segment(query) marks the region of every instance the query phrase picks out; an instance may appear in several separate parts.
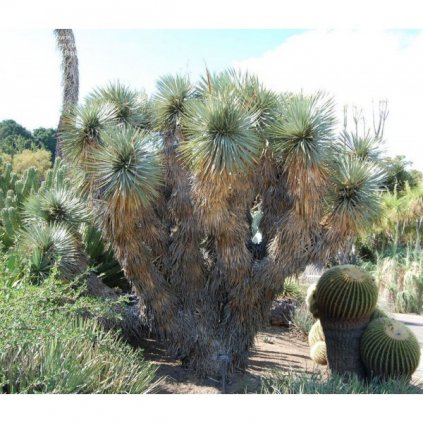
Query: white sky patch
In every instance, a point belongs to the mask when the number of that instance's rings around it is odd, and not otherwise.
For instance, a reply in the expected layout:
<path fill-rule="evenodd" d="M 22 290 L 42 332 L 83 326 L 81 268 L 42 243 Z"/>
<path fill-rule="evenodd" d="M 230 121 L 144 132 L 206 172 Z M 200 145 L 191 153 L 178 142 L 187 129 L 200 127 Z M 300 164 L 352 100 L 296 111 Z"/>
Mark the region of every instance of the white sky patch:
<path fill-rule="evenodd" d="M 233 65 L 254 73 L 270 88 L 281 91 L 303 91 L 307 93 L 323 90 L 334 96 L 339 109 L 340 121 L 343 104 L 363 108 L 368 126 L 372 125 L 372 104 L 377 105 L 380 100 L 388 100 L 389 114 L 385 129 L 386 149 L 389 154 L 399 154 L 404 155 L 413 162 L 413 167 L 423 170 L 423 135 L 420 126 L 423 115 L 422 105 L 423 93 L 423 34 L 419 33 L 414 35 L 390 31 L 316 30 L 293 36 L 277 48 L 260 56 Z"/>

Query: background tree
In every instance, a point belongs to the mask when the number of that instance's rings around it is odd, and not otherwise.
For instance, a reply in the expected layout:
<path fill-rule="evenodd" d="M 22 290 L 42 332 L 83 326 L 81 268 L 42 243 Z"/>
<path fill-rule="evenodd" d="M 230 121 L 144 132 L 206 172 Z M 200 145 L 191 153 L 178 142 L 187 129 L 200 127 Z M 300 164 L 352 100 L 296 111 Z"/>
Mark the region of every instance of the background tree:
<path fill-rule="evenodd" d="M 233 368 L 245 368 L 249 350 L 261 325 L 267 318 L 271 302 L 281 290 L 286 278 L 301 271 L 310 263 L 325 263 L 344 246 L 347 241 L 378 219 L 380 210 L 378 192 L 383 174 L 375 163 L 352 154 L 336 136 L 333 100 L 321 93 L 312 96 L 277 93 L 265 89 L 255 77 L 230 70 L 216 75 L 209 74 L 195 86 L 185 77 L 166 76 L 159 80 L 156 94 L 151 99 L 119 84 L 96 91 L 83 105 L 71 108 L 65 116 L 61 131 L 65 152 L 80 180 L 82 189 L 88 196 L 105 238 L 112 246 L 116 256 L 139 298 L 144 318 L 155 332 L 168 343 L 171 352 L 200 374 L 215 372 L 228 364 Z M 264 214 L 259 226 L 262 237 L 261 245 L 254 247 L 251 242 L 252 209 Z"/>
<path fill-rule="evenodd" d="M 2 140 L 12 135 L 17 136 L 21 136 L 24 138 L 28 139 L 32 139 L 32 136 L 30 132 L 25 128 L 24 127 L 13 120 L 4 120 L 0 122 L 0 140 Z"/>
<path fill-rule="evenodd" d="M 41 127 L 33 130 L 33 136 L 34 140 L 37 144 L 37 145 L 51 152 L 52 158 L 54 162 L 56 150 L 56 130 L 52 128 L 45 128 Z"/>

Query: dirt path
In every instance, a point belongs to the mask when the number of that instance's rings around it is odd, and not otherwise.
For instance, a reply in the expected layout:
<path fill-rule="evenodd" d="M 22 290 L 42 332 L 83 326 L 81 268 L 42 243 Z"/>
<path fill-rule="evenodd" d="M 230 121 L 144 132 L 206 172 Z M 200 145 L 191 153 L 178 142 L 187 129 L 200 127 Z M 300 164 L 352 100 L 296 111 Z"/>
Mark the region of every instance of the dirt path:
<path fill-rule="evenodd" d="M 230 376 L 226 389 L 226 393 L 254 393 L 260 390 L 261 379 L 272 371 L 285 370 L 298 370 L 312 372 L 320 369 L 324 371 L 325 367 L 317 366 L 309 357 L 309 349 L 306 338 L 300 334 L 285 328 L 275 327 L 270 327 L 258 334 L 255 347 L 251 351 L 248 368 L 245 373 L 237 372 Z M 221 393 L 221 382 L 208 378 L 204 380 L 199 380 L 188 371 L 180 367 L 179 362 L 168 357 L 163 346 L 153 340 L 147 340 L 143 346 L 145 358 L 159 365 L 158 378 L 164 377 L 158 388 L 157 393 L 202 394 L 214 394 Z"/>

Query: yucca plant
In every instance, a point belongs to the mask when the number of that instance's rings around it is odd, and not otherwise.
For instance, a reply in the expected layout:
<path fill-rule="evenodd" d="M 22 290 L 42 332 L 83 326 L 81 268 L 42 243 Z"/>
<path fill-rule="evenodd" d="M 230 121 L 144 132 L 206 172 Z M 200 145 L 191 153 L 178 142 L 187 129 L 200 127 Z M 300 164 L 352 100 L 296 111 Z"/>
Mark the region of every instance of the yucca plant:
<path fill-rule="evenodd" d="M 382 177 L 376 165 L 350 155 L 346 148 L 339 150 L 336 138 L 333 99 L 321 93 L 312 96 L 274 93 L 261 85 L 257 78 L 233 71 L 215 75 L 208 74 L 197 86 L 183 76 L 165 76 L 158 82 L 156 94 L 145 103 L 151 119 L 140 129 L 142 116 L 108 121 L 107 125 L 97 125 L 99 142 L 81 143 L 80 133 L 86 133 L 90 126 L 81 117 L 91 114 L 91 108 L 106 107 L 112 97 L 115 110 L 124 109 L 125 96 L 116 96 L 113 85 L 98 91 L 76 110 L 62 134 L 72 169 L 82 175 L 82 180 L 104 238 L 112 247 L 125 275 L 132 283 L 151 329 L 168 342 L 170 351 L 200 374 L 215 372 L 229 363 L 231 368 L 245 368 L 249 350 L 262 323 L 266 321 L 271 302 L 282 291 L 285 278 L 298 274 L 311 262 L 325 263 L 342 248 L 346 242 L 379 217 L 378 189 Z M 260 245 L 251 242 L 252 226 L 263 236 Z M 252 219 L 251 210 L 262 215 L 260 222 Z M 133 113 L 145 114 L 145 109 L 130 108 Z M 133 92 L 119 85 L 121 92 Z"/>

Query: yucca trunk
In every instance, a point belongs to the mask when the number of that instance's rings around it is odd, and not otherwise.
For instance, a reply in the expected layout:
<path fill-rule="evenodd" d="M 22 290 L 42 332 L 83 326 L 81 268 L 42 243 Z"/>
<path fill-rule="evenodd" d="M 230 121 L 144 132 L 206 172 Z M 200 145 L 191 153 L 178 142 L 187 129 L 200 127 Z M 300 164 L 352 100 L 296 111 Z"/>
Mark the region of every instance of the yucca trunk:
<path fill-rule="evenodd" d="M 78 103 L 79 91 L 79 79 L 78 60 L 75 39 L 72 29 L 55 29 L 54 33 L 56 37 L 57 46 L 61 53 L 62 57 L 62 84 L 63 88 L 62 109 L 58 126 L 56 150 L 56 157 L 63 157 L 62 145 L 63 141 L 61 135 L 60 135 L 63 128 L 63 122 L 65 114 L 72 106 L 76 106 Z"/>

